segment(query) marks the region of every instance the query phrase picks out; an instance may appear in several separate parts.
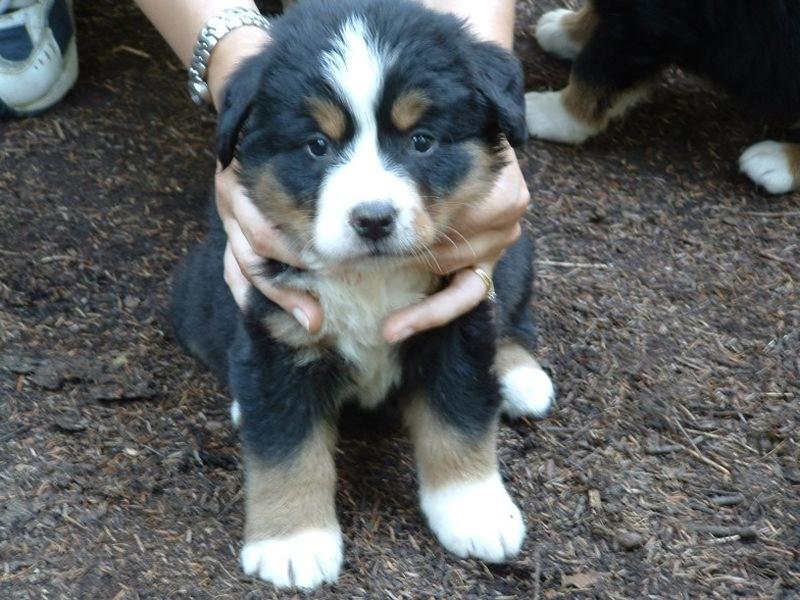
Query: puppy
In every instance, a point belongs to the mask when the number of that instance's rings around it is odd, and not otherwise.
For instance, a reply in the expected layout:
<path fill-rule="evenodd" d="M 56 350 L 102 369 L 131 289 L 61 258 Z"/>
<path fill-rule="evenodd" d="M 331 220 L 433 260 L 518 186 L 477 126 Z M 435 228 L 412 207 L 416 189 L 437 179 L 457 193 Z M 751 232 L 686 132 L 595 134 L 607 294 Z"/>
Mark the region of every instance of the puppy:
<path fill-rule="evenodd" d="M 380 328 L 387 315 L 444 287 L 448 278 L 433 275 L 419 260 L 433 243 L 452 231 L 449 222 L 457 210 L 485 199 L 504 164 L 503 144 L 521 145 L 526 138 L 522 76 L 518 61 L 499 47 L 475 40 L 457 18 L 430 11 L 411 1 L 311 0 L 294 5 L 273 26 L 270 45 L 236 72 L 218 121 L 218 155 L 223 166 L 238 155 L 241 179 L 254 203 L 286 236 L 311 269 L 305 271 L 270 262 L 263 269 L 277 284 L 307 291 L 319 298 L 326 319 L 319 334 L 312 334 L 254 289 L 240 313 L 223 279 L 224 230 L 213 208 L 209 235 L 188 257 L 176 278 L 171 316 L 179 339 L 188 350 L 218 372 L 233 396 L 232 417 L 240 429 L 245 473 L 246 523 L 241 562 L 244 571 L 279 586 L 309 588 L 337 579 L 344 548 L 334 505 L 336 479 L 333 456 L 337 411 L 346 401 L 372 408 L 388 400 L 400 403 L 414 444 L 422 510 L 436 537 L 453 553 L 499 563 L 517 555 L 524 537 L 524 519 L 502 484 L 496 458 L 495 435 L 501 403 L 511 415 L 544 415 L 553 399 L 552 383 L 533 358 L 534 326 L 529 304 L 532 276 L 532 241 L 524 236 L 509 248 L 495 269 L 496 303 L 485 302 L 450 324 L 392 346 L 383 339 Z"/>
<path fill-rule="evenodd" d="M 528 126 L 532 136 L 564 143 L 580 143 L 604 130 L 611 119 L 618 117 L 642 100 L 654 78 L 667 66 L 676 65 L 710 80 L 757 110 L 797 118 L 800 114 L 800 0 L 692 0 L 589 0 L 579 11 L 557 10 L 546 13 L 538 22 L 535 36 L 543 49 L 565 59 L 574 60 L 569 85 L 559 92 L 527 93 L 526 98 Z M 800 189 L 800 144 L 763 141 L 753 145 L 740 156 L 740 169 L 758 184 L 774 195 Z"/>

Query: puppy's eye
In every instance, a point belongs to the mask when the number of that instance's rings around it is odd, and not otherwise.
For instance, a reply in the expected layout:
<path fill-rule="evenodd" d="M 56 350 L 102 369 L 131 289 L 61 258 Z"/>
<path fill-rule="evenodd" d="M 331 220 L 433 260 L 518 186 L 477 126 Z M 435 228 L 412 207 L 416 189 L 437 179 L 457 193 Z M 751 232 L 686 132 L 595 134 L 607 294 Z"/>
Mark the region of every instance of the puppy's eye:
<path fill-rule="evenodd" d="M 321 136 L 316 136 L 307 142 L 307 147 L 309 152 L 315 157 L 320 157 L 324 156 L 328 153 L 329 149 L 329 142 L 325 137 Z"/>
<path fill-rule="evenodd" d="M 436 140 L 429 134 L 421 132 L 417 132 L 411 136 L 411 146 L 414 151 L 421 154 L 428 154 L 433 148 Z"/>

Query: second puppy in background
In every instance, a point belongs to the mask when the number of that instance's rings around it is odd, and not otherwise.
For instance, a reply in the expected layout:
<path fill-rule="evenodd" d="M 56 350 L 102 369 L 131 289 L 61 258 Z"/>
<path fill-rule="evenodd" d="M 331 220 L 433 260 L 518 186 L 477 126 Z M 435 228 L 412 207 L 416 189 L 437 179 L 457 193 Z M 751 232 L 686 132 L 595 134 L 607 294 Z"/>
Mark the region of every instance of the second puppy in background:
<path fill-rule="evenodd" d="M 667 66 L 676 65 L 715 83 L 751 107 L 763 112 L 800 119 L 800 0 L 603 0 L 589 0 L 579 11 L 555 10 L 543 15 L 537 24 L 536 37 L 543 49 L 565 59 L 574 60 L 569 85 L 558 92 L 531 92 L 526 95 L 526 113 L 529 131 L 535 137 L 565 143 L 581 143 L 604 130 L 612 119 L 621 116 L 644 98 L 651 83 Z M 800 145 L 768 140 L 751 145 L 740 157 L 740 169 L 757 184 L 776 195 L 800 189 Z"/>

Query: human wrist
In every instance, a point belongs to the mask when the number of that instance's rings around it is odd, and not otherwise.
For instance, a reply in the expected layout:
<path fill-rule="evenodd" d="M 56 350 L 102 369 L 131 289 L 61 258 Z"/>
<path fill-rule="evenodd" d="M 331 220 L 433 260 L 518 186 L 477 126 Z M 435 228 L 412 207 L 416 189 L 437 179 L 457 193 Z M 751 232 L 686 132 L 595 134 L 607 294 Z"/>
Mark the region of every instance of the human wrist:
<path fill-rule="evenodd" d="M 258 53 L 266 46 L 270 39 L 267 31 L 255 26 L 243 26 L 233 30 L 222 38 L 215 46 L 210 58 L 206 75 L 212 102 L 215 108 L 219 109 L 224 91 L 231 74 L 248 58 Z"/>
<path fill-rule="evenodd" d="M 451 13 L 465 20 L 473 33 L 481 40 L 497 43 L 508 50 L 512 49 L 513 45 L 515 6 L 515 0 L 495 0 L 491 2 L 463 2 L 463 0 L 418 0 L 424 5 L 436 11 Z"/>

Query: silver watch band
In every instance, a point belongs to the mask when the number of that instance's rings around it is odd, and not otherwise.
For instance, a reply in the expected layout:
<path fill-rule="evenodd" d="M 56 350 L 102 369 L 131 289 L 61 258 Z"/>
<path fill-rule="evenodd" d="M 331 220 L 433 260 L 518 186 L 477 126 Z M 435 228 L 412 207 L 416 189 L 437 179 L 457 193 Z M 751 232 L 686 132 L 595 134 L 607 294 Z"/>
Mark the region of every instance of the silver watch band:
<path fill-rule="evenodd" d="M 188 69 L 188 89 L 191 99 L 200 106 L 211 106 L 211 98 L 206 78 L 208 66 L 212 51 L 218 42 L 226 35 L 238 27 L 247 26 L 256 26 L 268 32 L 270 24 L 269 20 L 259 13 L 251 9 L 242 7 L 233 7 L 225 10 L 209 19 L 200 31 L 193 53 L 191 63 Z"/>

